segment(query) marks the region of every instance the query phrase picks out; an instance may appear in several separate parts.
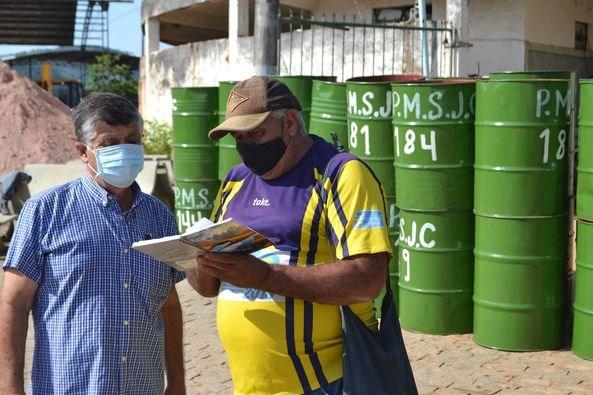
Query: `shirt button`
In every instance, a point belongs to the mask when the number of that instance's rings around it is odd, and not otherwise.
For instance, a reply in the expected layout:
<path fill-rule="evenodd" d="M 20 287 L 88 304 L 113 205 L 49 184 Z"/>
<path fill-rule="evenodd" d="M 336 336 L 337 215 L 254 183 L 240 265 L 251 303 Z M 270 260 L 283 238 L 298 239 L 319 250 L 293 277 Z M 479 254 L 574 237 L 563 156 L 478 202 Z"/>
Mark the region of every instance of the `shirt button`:
<path fill-rule="evenodd" d="M 127 360 L 126 356 L 122 356 L 121 360 L 122 362 L 126 362 Z"/>
<path fill-rule="evenodd" d="M 124 283 L 123 287 L 124 285 L 124 289 L 125 287 L 126 289 L 130 286 L 129 285 L 128 283 Z"/>
<path fill-rule="evenodd" d="M 128 326 L 129 324 L 129 322 L 130 321 L 126 320 L 123 322 L 124 326 Z"/>
<path fill-rule="evenodd" d="M 124 248 L 123 251 L 123 253 L 128 253 L 128 248 Z"/>

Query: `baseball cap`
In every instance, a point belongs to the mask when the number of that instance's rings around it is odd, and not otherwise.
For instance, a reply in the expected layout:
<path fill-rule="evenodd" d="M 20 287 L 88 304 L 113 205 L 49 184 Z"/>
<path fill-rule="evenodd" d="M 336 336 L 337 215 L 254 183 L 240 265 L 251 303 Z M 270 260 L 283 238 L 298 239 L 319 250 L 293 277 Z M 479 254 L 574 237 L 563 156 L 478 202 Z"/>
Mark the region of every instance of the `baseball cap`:
<path fill-rule="evenodd" d="M 263 76 L 254 76 L 235 85 L 231 91 L 227 100 L 225 121 L 209 131 L 209 138 L 213 140 L 217 140 L 221 138 L 229 132 L 246 132 L 254 129 L 263 123 L 273 110 L 286 109 L 295 109 L 301 111 L 302 109 L 298 100 L 284 83 L 274 78 Z"/>

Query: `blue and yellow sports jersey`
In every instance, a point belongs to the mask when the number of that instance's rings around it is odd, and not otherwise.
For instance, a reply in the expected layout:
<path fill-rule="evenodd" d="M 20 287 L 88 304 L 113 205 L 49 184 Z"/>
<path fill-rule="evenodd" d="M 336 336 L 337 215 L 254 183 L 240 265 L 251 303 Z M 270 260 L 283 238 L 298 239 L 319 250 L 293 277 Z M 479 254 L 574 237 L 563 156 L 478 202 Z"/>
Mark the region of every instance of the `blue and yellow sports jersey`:
<path fill-rule="evenodd" d="M 327 197 L 325 209 L 316 187 L 330 160 L 338 153 L 332 145 L 312 135 L 314 144 L 296 167 L 277 179 L 269 181 L 261 179 L 242 165 L 232 168 L 222 185 L 213 214 L 215 220 L 233 218 L 268 237 L 275 245 L 253 254 L 270 264 L 302 266 L 321 265 L 359 254 L 391 253 L 386 224 L 385 203 L 379 183 L 365 164 L 350 154 L 342 153 L 331 162 L 324 188 Z M 340 306 L 319 304 L 253 289 L 243 289 L 223 282 L 218 298 L 217 323 L 220 338 L 226 351 L 236 394 L 306 393 L 342 377 L 342 341 Z M 354 312 L 371 328 L 377 327 L 372 300 L 350 306 Z"/>

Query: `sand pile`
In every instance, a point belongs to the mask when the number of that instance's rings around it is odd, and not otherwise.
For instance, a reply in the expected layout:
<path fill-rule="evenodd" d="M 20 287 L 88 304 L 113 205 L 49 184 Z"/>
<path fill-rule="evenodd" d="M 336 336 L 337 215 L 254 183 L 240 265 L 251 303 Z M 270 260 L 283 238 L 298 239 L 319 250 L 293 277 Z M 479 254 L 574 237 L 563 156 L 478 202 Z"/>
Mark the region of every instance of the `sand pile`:
<path fill-rule="evenodd" d="M 41 88 L 34 82 L 13 71 L 7 64 L 0 62 L 0 175 L 15 170 L 22 170 L 26 163 L 63 163 L 78 157 L 74 145 L 75 140 L 73 123 L 70 117 L 70 109 L 58 99 L 51 95 Z"/>

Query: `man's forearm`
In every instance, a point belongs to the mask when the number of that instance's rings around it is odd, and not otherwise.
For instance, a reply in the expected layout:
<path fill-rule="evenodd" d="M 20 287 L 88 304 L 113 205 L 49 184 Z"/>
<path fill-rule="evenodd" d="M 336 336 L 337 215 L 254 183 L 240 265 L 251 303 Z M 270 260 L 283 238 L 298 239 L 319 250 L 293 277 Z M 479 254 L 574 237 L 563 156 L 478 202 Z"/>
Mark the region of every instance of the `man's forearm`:
<path fill-rule="evenodd" d="M 321 265 L 305 267 L 277 265 L 271 265 L 272 270 L 262 288 L 266 291 L 276 294 L 324 304 L 343 305 L 372 300 L 377 296 L 385 283 L 387 266 L 387 257 L 383 262 L 376 262 L 376 270 L 368 271 L 368 265 L 365 269 L 357 262 L 347 261 L 341 261 Z"/>
<path fill-rule="evenodd" d="M 28 318 L 29 312 L 13 306 L 9 304 L 1 303 L 0 309 L 0 394 L 24 394 L 24 360 L 25 348 L 28 326 Z"/>
<path fill-rule="evenodd" d="M 169 295 L 165 304 L 162 309 L 165 341 L 165 352 L 166 374 L 169 384 L 174 381 L 184 382 L 185 376 L 183 354 L 183 327 L 182 312 L 177 293 L 174 291 Z"/>

